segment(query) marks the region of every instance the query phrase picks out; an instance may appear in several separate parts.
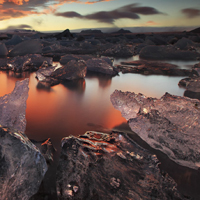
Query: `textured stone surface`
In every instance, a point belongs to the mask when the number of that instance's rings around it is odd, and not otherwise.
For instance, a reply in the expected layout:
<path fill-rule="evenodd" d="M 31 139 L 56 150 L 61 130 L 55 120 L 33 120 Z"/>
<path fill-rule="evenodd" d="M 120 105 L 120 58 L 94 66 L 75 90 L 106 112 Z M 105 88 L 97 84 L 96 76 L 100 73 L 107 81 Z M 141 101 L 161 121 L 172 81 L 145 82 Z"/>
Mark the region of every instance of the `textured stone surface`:
<path fill-rule="evenodd" d="M 26 135 L 19 131 L 18 131 L 0 126 L 0 189 L 0 200 L 6 200 L 10 199 L 15 200 L 27 200 L 38 191 L 41 182 L 47 169 L 47 165 L 45 160 L 38 149 L 30 142 Z"/>
<path fill-rule="evenodd" d="M 62 149 L 57 170 L 57 189 L 58 199 L 63 200 L 69 199 L 78 200 L 86 200 L 103 199 L 110 200 L 114 199 L 118 200 L 122 199 L 127 200 L 131 199 L 138 200 L 143 199 L 147 200 L 158 199 L 175 199 L 180 200 L 185 198 L 178 193 L 175 182 L 166 174 L 161 175 L 158 165 L 158 161 L 155 155 L 153 155 L 139 146 L 123 133 L 115 132 L 108 134 L 93 132 L 86 132 L 83 136 L 75 137 L 73 136 L 62 139 Z"/>
<path fill-rule="evenodd" d="M 200 153 L 199 149 L 200 143 L 200 104 L 199 100 L 189 99 L 189 98 L 171 95 L 167 93 L 159 99 L 147 97 L 141 94 L 137 94 L 129 92 L 123 92 L 116 90 L 111 96 L 111 101 L 114 107 L 119 110 L 122 114 L 128 121 L 130 128 L 136 133 L 145 141 L 152 147 L 161 151 L 168 155 L 168 157 L 176 162 L 181 165 L 196 169 L 200 167 Z"/>
<path fill-rule="evenodd" d="M 22 81 L 17 81 L 14 89 L 13 92 L 2 97 L 0 97 L 0 124 L 3 126 L 11 128 L 24 132 L 26 127 L 26 120 L 25 115 L 26 105 L 26 101 L 28 97 L 28 93 L 29 89 L 28 85 L 29 83 L 29 79 L 26 79 Z"/>
<path fill-rule="evenodd" d="M 191 71 L 191 70 L 182 69 L 178 69 L 178 66 L 176 65 L 171 64 L 167 63 L 151 61 L 139 60 L 140 61 L 121 62 L 122 65 L 118 65 L 117 68 L 124 73 L 136 73 L 148 75 L 152 75 L 153 74 L 158 75 L 177 76 L 185 76 L 190 75 Z M 132 65 L 131 67 L 127 66 L 125 65 Z"/>
<path fill-rule="evenodd" d="M 112 65 L 112 63 L 110 59 L 106 58 L 93 58 L 91 59 L 90 59 L 86 61 L 87 69 L 89 71 L 98 72 L 110 75 L 112 76 L 117 75 L 117 73 L 114 69 Z"/>

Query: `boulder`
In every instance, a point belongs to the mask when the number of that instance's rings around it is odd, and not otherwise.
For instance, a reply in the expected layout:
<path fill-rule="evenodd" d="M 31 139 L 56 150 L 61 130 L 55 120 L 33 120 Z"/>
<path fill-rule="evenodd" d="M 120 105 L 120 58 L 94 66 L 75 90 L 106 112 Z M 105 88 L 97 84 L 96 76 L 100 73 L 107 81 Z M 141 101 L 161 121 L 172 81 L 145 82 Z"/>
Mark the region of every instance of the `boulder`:
<path fill-rule="evenodd" d="M 138 200 L 143 199 L 149 200 L 154 199 L 186 199 L 177 191 L 176 184 L 168 174 L 161 175 L 158 165 L 158 160 L 156 155 L 152 155 L 149 151 L 143 149 L 133 141 L 124 133 L 114 131 L 110 134 L 89 131 L 82 136 L 76 137 L 72 136 L 62 139 L 62 148 L 56 174 L 57 192 L 58 199 L 81 199 L 85 200 L 100 199 L 105 199 L 109 200 L 114 199 L 118 200 L 121 199 L 127 200 L 132 199 Z"/>
<path fill-rule="evenodd" d="M 22 81 L 17 81 L 14 89 L 13 92 L 2 97 L 0 97 L 0 125 L 14 129 L 24 132 L 26 128 L 26 120 L 25 115 L 26 105 L 26 101 L 28 97 L 28 93 L 29 89 L 28 85 L 29 83 L 29 79 L 26 79 Z"/>
<path fill-rule="evenodd" d="M 22 42 L 24 40 L 18 35 L 13 35 L 12 38 L 5 43 L 7 45 L 16 45 Z"/>
<path fill-rule="evenodd" d="M 63 37 L 71 39 L 73 38 L 73 36 L 70 32 L 69 29 L 66 29 L 66 30 L 61 33 L 60 33 L 54 36 L 56 37 L 54 38 L 58 38 L 56 39 L 61 40 Z"/>
<path fill-rule="evenodd" d="M 3 200 L 11 199 L 16 200 L 20 199 L 25 200 L 29 200 L 31 196 L 35 194 L 38 190 L 40 186 L 42 180 L 47 170 L 47 165 L 45 159 L 40 152 L 33 143 L 32 144 L 26 135 L 19 131 L 14 130 L 9 128 L 1 127 L 0 128 L 0 177 L 1 177 L 0 182 L 0 199 Z"/>
<path fill-rule="evenodd" d="M 188 76 L 191 74 L 191 70 L 182 69 L 178 69 L 178 67 L 177 65 L 169 64 L 169 63 L 150 61 L 141 60 L 137 61 L 133 61 L 125 62 L 121 62 L 122 65 L 118 65 L 117 68 L 124 73 L 137 73 L 147 75 L 151 75 L 153 74 L 158 75 L 177 76 Z M 126 65 L 131 65 L 130 67 Z"/>
<path fill-rule="evenodd" d="M 196 50 L 194 49 L 200 47 L 200 44 L 196 43 L 195 43 L 189 39 L 185 38 L 181 38 L 181 39 L 177 41 L 174 45 L 175 47 L 181 50 Z"/>
<path fill-rule="evenodd" d="M 115 70 L 112 65 L 112 61 L 108 58 L 94 58 L 90 59 L 86 61 L 87 69 L 89 71 L 98 72 L 106 74 L 113 76 L 117 75 L 118 74 Z"/>
<path fill-rule="evenodd" d="M 36 78 L 40 81 L 46 81 L 46 78 L 50 76 L 53 72 L 54 70 L 55 72 L 56 66 L 49 66 L 51 67 L 40 68 L 40 69 L 36 71 Z"/>
<path fill-rule="evenodd" d="M 8 53 L 8 51 L 4 43 L 0 43 L 0 58 L 2 56 L 6 56 Z"/>
<path fill-rule="evenodd" d="M 33 40 L 27 40 L 22 42 L 18 44 L 10 51 L 8 55 L 9 57 L 22 56 L 28 54 L 38 54 L 42 53 L 42 46 L 39 40 L 35 40 L 31 39 Z"/>
<path fill-rule="evenodd" d="M 194 51 L 184 50 L 179 50 L 172 46 L 161 46 L 149 45 L 143 48 L 142 49 L 139 54 L 140 58 L 144 59 L 159 60 L 196 60 L 200 58 L 200 53 Z"/>
<path fill-rule="evenodd" d="M 184 87 L 184 88 L 193 92 L 200 92 L 200 77 L 193 77 L 189 78 L 185 78 L 180 80 L 178 84 L 180 87 Z"/>
<path fill-rule="evenodd" d="M 8 59 L 6 58 L 0 58 L 0 70 L 8 70 L 7 63 Z"/>
<path fill-rule="evenodd" d="M 69 55 L 62 56 L 60 60 L 60 64 L 63 65 L 67 64 L 69 61 L 74 60 L 78 61 L 79 60 L 84 60 L 85 61 L 89 59 L 93 58 L 93 56 L 87 55 L 79 55 L 67 54 Z"/>
<path fill-rule="evenodd" d="M 137 94 L 129 92 L 123 92 L 116 90 L 111 96 L 111 101 L 114 107 L 119 110 L 122 114 L 128 121 L 128 123 L 133 132 L 137 133 L 140 137 L 152 147 L 161 151 L 166 154 L 169 158 L 173 160 L 177 163 L 181 165 L 196 169 L 200 168 L 200 154 L 199 150 L 200 142 L 200 112 L 199 110 L 200 104 L 199 100 L 190 99 L 186 97 L 182 97 L 173 95 L 167 93 L 159 99 L 147 97 L 141 94 Z"/>

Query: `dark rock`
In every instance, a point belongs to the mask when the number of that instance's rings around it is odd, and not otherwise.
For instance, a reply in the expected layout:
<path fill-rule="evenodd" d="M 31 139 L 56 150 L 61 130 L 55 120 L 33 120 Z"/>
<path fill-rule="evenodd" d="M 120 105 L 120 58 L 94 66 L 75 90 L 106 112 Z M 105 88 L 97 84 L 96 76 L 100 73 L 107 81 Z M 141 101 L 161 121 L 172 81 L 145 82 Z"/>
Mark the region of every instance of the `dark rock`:
<path fill-rule="evenodd" d="M 195 52 L 195 49 L 200 47 L 200 44 L 195 43 L 189 39 L 185 38 L 181 38 L 181 39 L 177 41 L 174 45 L 174 47 L 175 47 L 181 50 L 194 50 Z"/>
<path fill-rule="evenodd" d="M 107 74 L 113 76 L 114 76 L 118 74 L 114 69 L 112 65 L 112 63 L 110 59 L 106 58 L 94 58 L 90 59 L 86 61 L 87 69 L 89 71 L 99 72 L 102 73 Z"/>
<path fill-rule="evenodd" d="M 64 37 L 71 39 L 73 38 L 73 34 L 70 33 L 69 29 L 66 29 L 66 30 L 61 33 L 60 33 L 56 35 L 55 34 L 55 38 L 59 39 L 60 40 Z"/>
<path fill-rule="evenodd" d="M 8 54 L 8 51 L 4 43 L 0 43 L 0 57 L 5 56 Z"/>
<path fill-rule="evenodd" d="M 100 30 L 96 30 L 89 29 L 85 30 L 82 30 L 81 33 L 84 34 L 102 34 L 102 31 Z"/>
<path fill-rule="evenodd" d="M 195 33 L 199 34 L 200 32 L 200 27 L 195 29 L 194 29 L 189 32 L 191 33 Z"/>
<path fill-rule="evenodd" d="M 8 70 L 7 63 L 8 59 L 6 58 L 0 58 L 0 70 Z"/>
<path fill-rule="evenodd" d="M 119 30 L 113 33 L 125 34 L 128 33 L 132 33 L 130 32 L 132 31 L 121 29 Z"/>
<path fill-rule="evenodd" d="M 137 73 L 146 75 L 150 75 L 154 74 L 172 76 L 188 76 L 191 74 L 191 70 L 181 69 L 177 69 L 178 67 L 177 65 L 169 64 L 170 63 L 157 62 L 141 60 L 137 61 L 125 62 L 120 63 L 123 65 L 118 65 L 117 68 L 124 73 Z M 126 65 L 132 65 L 131 67 L 127 66 L 123 66 Z"/>
<path fill-rule="evenodd" d="M 51 77 L 50 76 L 53 72 L 54 70 L 55 72 L 56 66 L 49 66 L 51 67 L 40 68 L 36 73 L 36 78 L 40 81 L 45 81 L 47 77 Z"/>
<path fill-rule="evenodd" d="M 38 191 L 39 187 L 44 176 L 47 170 L 47 166 L 46 162 L 44 158 L 34 144 L 30 142 L 26 135 L 21 132 L 12 129 L 1 127 L 0 128 L 0 178 L 1 176 L 0 183 L 0 200 L 15 199 L 20 199 L 27 200 Z"/>
<path fill-rule="evenodd" d="M 2 97 L 0 97 L 0 125 L 14 129 L 24 132 L 26 128 L 26 120 L 25 115 L 26 105 L 26 101 L 28 97 L 28 93 L 29 89 L 28 85 L 29 83 L 29 79 L 26 79 L 22 81 L 17 81 L 14 89 L 13 92 Z"/>
<path fill-rule="evenodd" d="M 24 40 L 18 35 L 13 35 L 12 38 L 5 43 L 7 45 L 16 45 L 22 42 Z"/>
<path fill-rule="evenodd" d="M 26 40 L 28 41 L 24 41 L 18 44 L 9 52 L 8 56 L 10 57 L 21 56 L 29 54 L 38 54 L 42 53 L 42 46 L 39 40 Z"/>
<path fill-rule="evenodd" d="M 171 95 L 167 93 L 159 99 L 153 98 L 148 98 L 141 94 L 137 94 L 129 92 L 122 92 L 116 90 L 111 96 L 111 101 L 115 108 L 121 111 L 123 117 L 125 117 L 128 121 L 129 125 L 133 132 L 137 133 L 143 140 L 147 142 L 150 146 L 163 152 L 171 159 L 181 165 L 196 169 L 200 168 L 200 154 L 199 150 L 200 140 L 200 114 L 199 110 L 200 104 L 199 100 L 190 99 L 186 97 L 182 97 Z"/>
<path fill-rule="evenodd" d="M 153 44 L 158 45 L 167 45 L 168 44 L 165 38 L 160 35 L 154 35 L 150 36 L 146 36 L 146 39 L 144 40 L 148 40 L 152 42 Z"/>
<path fill-rule="evenodd" d="M 60 60 L 60 64 L 64 65 L 68 63 L 69 61 L 74 60 L 79 61 L 77 60 L 81 60 L 88 61 L 86 60 L 90 59 L 94 57 L 90 55 L 79 55 L 67 54 L 69 55 L 62 56 Z"/>
<path fill-rule="evenodd" d="M 38 141 L 36 141 L 31 139 L 30 141 L 38 148 L 45 159 L 47 163 L 51 163 L 53 160 L 53 156 L 56 150 L 53 145 L 50 138 L 46 139 L 48 140 Z"/>
<path fill-rule="evenodd" d="M 166 173 L 165 176 L 161 175 L 158 165 L 157 157 L 133 142 L 126 134 L 113 131 L 111 134 L 100 133 L 96 132 L 86 132 L 83 136 L 75 137 L 73 136 L 62 139 L 62 149 L 57 170 L 57 194 L 59 200 L 70 199 L 77 200 L 79 199 L 84 200 L 105 199 L 109 200 L 116 199 L 116 200 L 123 199 L 125 200 L 132 199 L 138 200 L 143 199 L 186 199 L 177 190 L 175 182 Z"/>
<path fill-rule="evenodd" d="M 113 47 L 108 49 L 103 52 L 101 52 L 101 55 L 105 56 L 114 57 L 129 57 L 133 56 L 133 52 L 131 51 L 130 47 L 119 45 L 114 45 Z"/>
<path fill-rule="evenodd" d="M 195 92 L 188 90 L 187 90 L 184 92 L 184 96 L 187 97 L 194 99 L 196 99 L 200 100 L 200 92 Z"/>
<path fill-rule="evenodd" d="M 189 78 L 185 78 L 179 81 L 178 85 L 181 87 L 185 87 L 184 88 L 193 92 L 200 92 L 200 77 L 194 78 L 196 77 L 193 77 Z"/>
<path fill-rule="evenodd" d="M 143 48 L 142 49 L 139 54 L 140 58 L 144 59 L 159 60 L 163 60 L 167 59 L 172 60 L 195 60 L 199 59 L 200 55 L 200 53 L 194 51 L 184 50 L 178 50 L 174 47 L 170 46 L 156 46 L 150 45 Z"/>

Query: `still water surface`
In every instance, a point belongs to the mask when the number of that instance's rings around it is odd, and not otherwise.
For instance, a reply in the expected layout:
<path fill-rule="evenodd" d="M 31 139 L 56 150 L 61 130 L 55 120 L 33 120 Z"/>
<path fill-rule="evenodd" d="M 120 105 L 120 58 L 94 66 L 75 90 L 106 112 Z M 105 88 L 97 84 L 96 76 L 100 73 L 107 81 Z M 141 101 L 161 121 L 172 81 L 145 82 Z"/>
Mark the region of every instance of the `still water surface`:
<path fill-rule="evenodd" d="M 100 74 L 92 73 L 88 73 L 85 79 L 74 82 L 66 82 L 53 87 L 49 90 L 37 88 L 37 80 L 35 77 L 35 73 L 26 73 L 19 77 L 11 72 L 6 72 L 0 71 L 0 96 L 10 93 L 14 88 L 16 80 L 22 80 L 26 77 L 30 77 L 29 86 L 29 96 L 27 102 L 26 116 L 27 122 L 26 133 L 29 138 L 36 140 L 45 140 L 43 139 L 51 138 L 53 144 L 59 153 L 60 150 L 60 142 L 62 138 L 71 135 L 80 135 L 89 130 L 103 131 L 107 132 L 112 129 L 117 127 L 121 130 L 130 130 L 126 124 L 126 120 L 122 117 L 120 112 L 113 107 L 110 101 L 110 95 L 116 90 L 129 91 L 137 93 L 142 93 L 147 96 L 159 98 L 167 92 L 171 94 L 182 96 L 184 92 L 184 89 L 178 87 L 178 81 L 184 77 L 171 77 L 159 75 L 151 75 L 147 76 L 136 74 L 121 74 L 112 78 Z M 196 178 L 200 177 L 194 170 L 189 170 L 181 167 L 170 161 L 167 162 L 163 168 L 168 171 L 179 184 L 183 190 L 191 184 L 191 191 L 199 196 L 199 186 L 195 185 L 200 182 Z M 178 64 L 182 68 L 187 68 L 194 64 L 194 62 L 185 63 L 170 61 L 174 64 Z M 148 145 L 142 142 L 139 137 L 133 135 L 132 139 L 134 139 L 146 148 L 151 149 Z M 168 159 L 161 153 L 154 151 L 163 162 Z M 123 60 L 115 60 L 113 64 L 117 64 Z M 130 58 L 129 60 L 134 60 L 138 58 Z M 182 182 L 188 182 L 186 185 Z M 176 173 L 178 169 L 180 173 Z"/>

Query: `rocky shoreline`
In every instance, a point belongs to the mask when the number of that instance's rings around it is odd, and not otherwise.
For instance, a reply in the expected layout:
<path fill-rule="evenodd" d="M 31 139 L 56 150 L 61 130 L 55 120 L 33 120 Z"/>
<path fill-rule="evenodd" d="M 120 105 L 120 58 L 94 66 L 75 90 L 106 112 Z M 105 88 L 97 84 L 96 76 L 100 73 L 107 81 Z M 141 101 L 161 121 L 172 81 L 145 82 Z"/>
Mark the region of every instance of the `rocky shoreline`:
<path fill-rule="evenodd" d="M 38 82 L 38 89 L 48 89 L 57 84 L 73 81 L 83 80 L 88 72 L 95 72 L 111 78 L 121 73 L 138 73 L 144 75 L 187 76 L 179 82 L 179 86 L 184 87 L 186 90 L 183 97 L 167 94 L 159 99 L 148 97 L 138 94 L 128 92 L 116 91 L 111 95 L 111 101 L 114 107 L 119 110 L 126 119 L 132 131 L 153 148 L 162 152 L 181 166 L 185 166 L 194 170 L 198 171 L 200 166 L 199 137 L 199 110 L 200 104 L 199 99 L 199 80 L 200 38 L 199 34 L 190 32 L 146 35 L 126 33 L 120 34 L 87 33 L 73 34 L 68 29 L 60 34 L 52 35 L 37 34 L 26 37 L 13 34 L 10 38 L 2 39 L 0 46 L 0 69 L 20 74 L 24 72 L 34 72 Z M 196 199 L 179 191 L 175 182 L 167 173 L 160 170 L 160 163 L 155 154 L 141 147 L 126 134 L 118 131 L 113 131 L 109 133 L 102 133 L 90 131 L 79 137 L 71 136 L 61 140 L 61 151 L 56 172 L 56 190 L 58 199 L 139 199 Z M 24 133 L 26 126 L 25 112 L 28 95 L 28 85 L 30 80 L 26 79 L 17 83 L 13 92 L 0 98 L 0 133 L 1 137 L 0 144 L 0 182 L 1 188 L 0 199 L 33 199 L 39 188 L 49 165 L 53 162 L 53 155 L 55 151 L 50 139 L 40 142 L 29 140 Z M 180 69 L 179 66 L 167 63 L 169 59 L 180 60 L 196 60 L 196 64 L 190 69 Z M 140 61 L 124 62 L 117 66 L 113 66 L 113 58 L 120 57 L 128 57 L 139 54 Z M 61 66 L 54 66 L 54 60 L 59 61 Z"/>

